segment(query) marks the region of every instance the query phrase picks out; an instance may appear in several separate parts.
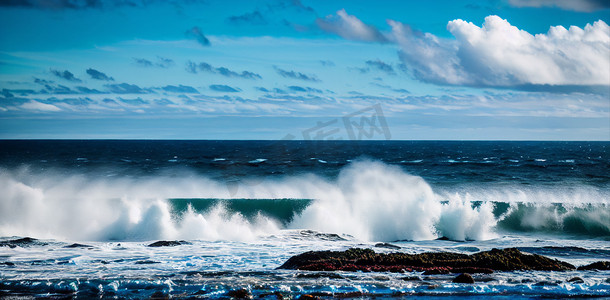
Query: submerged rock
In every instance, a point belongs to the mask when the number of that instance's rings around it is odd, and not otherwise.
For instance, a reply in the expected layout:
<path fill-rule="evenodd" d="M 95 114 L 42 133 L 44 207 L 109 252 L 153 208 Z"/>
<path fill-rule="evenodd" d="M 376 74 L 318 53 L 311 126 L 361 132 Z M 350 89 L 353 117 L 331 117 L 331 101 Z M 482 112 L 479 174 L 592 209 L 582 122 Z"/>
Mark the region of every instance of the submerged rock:
<path fill-rule="evenodd" d="M 524 254 L 515 248 L 499 249 L 494 249 L 469 255 L 465 254 L 445 252 L 433 252 L 417 254 L 395 253 L 384 254 L 375 252 L 371 249 L 352 248 L 345 251 L 310 251 L 290 258 L 278 269 L 291 269 L 321 271 L 331 271 L 338 270 L 349 271 L 408 272 L 413 271 L 435 273 L 491 273 L 495 271 L 533 270 L 554 271 L 572 270 L 576 267 L 564 262 L 535 254 Z"/>
<path fill-rule="evenodd" d="M 599 262 L 595 262 L 588 265 L 578 267 L 578 270 L 610 270 L 610 261 L 597 261 Z"/>
<path fill-rule="evenodd" d="M 452 282 L 457 283 L 461 283 L 474 284 L 475 282 L 475 281 L 471 275 L 467 273 L 462 273 L 453 279 Z"/>

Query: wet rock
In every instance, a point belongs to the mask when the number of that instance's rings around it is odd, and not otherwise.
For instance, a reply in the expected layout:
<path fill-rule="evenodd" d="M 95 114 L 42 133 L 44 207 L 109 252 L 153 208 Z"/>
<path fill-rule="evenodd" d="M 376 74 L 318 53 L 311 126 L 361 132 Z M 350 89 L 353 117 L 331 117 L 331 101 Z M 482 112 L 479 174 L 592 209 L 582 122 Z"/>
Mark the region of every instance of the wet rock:
<path fill-rule="evenodd" d="M 610 261 L 599 261 L 588 265 L 578 267 L 578 270 L 610 270 Z"/>
<path fill-rule="evenodd" d="M 239 289 L 235 290 L 232 290 L 227 293 L 227 296 L 238 299 L 251 299 L 252 297 L 252 296 L 248 290 L 244 289 Z"/>
<path fill-rule="evenodd" d="M 65 248 L 92 248 L 94 247 L 89 245 L 83 244 L 76 243 L 62 247 Z"/>
<path fill-rule="evenodd" d="M 187 244 L 191 244 L 185 241 L 158 241 L 148 245 L 148 247 L 170 247 L 182 245 Z"/>
<path fill-rule="evenodd" d="M 453 279 L 452 282 L 457 283 L 461 283 L 474 284 L 475 282 L 473 278 L 470 274 L 466 273 L 462 273 Z"/>
<path fill-rule="evenodd" d="M 7 262 L 9 261 L 1 263 L 0 264 L 2 264 L 8 266 L 14 266 L 16 265 L 12 262 Z"/>
<path fill-rule="evenodd" d="M 580 277 L 576 276 L 576 277 L 571 278 L 566 282 L 575 283 L 584 283 L 584 280 Z"/>
<path fill-rule="evenodd" d="M 291 269 L 321 271 L 333 271 L 338 270 L 349 271 L 402 272 L 407 271 L 432 272 L 489 273 L 496 271 L 533 270 L 552 271 L 574 270 L 574 266 L 564 262 L 539 255 L 522 253 L 517 248 L 494 249 L 469 255 L 465 254 L 445 252 L 433 252 L 416 254 L 396 253 L 385 254 L 381 253 L 376 253 L 371 249 L 352 248 L 345 251 L 311 251 L 291 257 L 278 269 Z"/>
<path fill-rule="evenodd" d="M 319 297 L 308 294 L 304 294 L 302 295 L 297 299 L 304 300 L 316 300 L 320 299 Z"/>
<path fill-rule="evenodd" d="M 388 243 L 378 243 L 373 247 L 381 248 L 392 249 L 397 250 L 402 248 L 399 246 Z"/>

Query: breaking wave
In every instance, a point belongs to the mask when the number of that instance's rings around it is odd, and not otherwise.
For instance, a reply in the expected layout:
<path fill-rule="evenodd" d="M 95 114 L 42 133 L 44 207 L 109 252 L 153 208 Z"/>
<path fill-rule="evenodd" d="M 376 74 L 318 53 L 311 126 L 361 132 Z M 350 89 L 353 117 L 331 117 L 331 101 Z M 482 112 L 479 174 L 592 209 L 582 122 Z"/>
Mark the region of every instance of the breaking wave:
<path fill-rule="evenodd" d="M 584 186 L 580 189 L 562 190 L 547 187 L 535 189 L 468 187 L 455 191 L 434 188 L 422 178 L 408 174 L 398 167 L 372 161 L 356 161 L 343 168 L 335 181 L 311 174 L 271 179 L 251 178 L 240 181 L 240 188 L 196 174 L 185 172 L 179 176 L 161 174 L 141 177 L 103 177 L 56 171 L 34 172 L 26 168 L 0 170 L 0 236 L 25 236 L 84 241 L 180 239 L 209 240 L 251 240 L 278 233 L 283 229 L 309 229 L 332 233 L 347 234 L 367 241 L 424 240 L 445 237 L 454 240 L 481 240 L 493 238 L 502 233 L 533 232 L 584 235 L 591 237 L 610 237 L 610 202 L 607 191 Z"/>

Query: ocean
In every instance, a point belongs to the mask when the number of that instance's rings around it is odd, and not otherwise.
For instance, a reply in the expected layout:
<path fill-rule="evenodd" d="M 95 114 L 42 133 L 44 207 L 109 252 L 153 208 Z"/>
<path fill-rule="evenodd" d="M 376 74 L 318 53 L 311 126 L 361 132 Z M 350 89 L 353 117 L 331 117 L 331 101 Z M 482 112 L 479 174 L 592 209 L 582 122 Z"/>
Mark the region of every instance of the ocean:
<path fill-rule="evenodd" d="M 610 271 L 518 271 L 476 275 L 474 284 L 452 283 L 453 275 L 441 274 L 362 272 L 318 272 L 275 269 L 292 256 L 312 250 L 345 250 L 352 247 L 369 248 L 382 253 L 397 252 L 414 253 L 446 251 L 470 254 L 495 248 L 517 247 L 521 251 L 555 258 L 579 266 L 610 258 L 610 142 L 418 141 L 213 141 L 95 140 L 0 140 L 0 296 L 48 297 L 181 298 L 223 298 L 242 288 L 251 296 L 272 299 L 310 294 L 325 297 L 375 297 L 379 298 L 468 296 L 472 298 L 591 297 L 610 297 Z M 168 247 L 149 247 L 155 241 L 173 241 Z M 583 280 L 567 282 L 577 276 Z M 378 243 L 391 243 L 391 248 Z"/>

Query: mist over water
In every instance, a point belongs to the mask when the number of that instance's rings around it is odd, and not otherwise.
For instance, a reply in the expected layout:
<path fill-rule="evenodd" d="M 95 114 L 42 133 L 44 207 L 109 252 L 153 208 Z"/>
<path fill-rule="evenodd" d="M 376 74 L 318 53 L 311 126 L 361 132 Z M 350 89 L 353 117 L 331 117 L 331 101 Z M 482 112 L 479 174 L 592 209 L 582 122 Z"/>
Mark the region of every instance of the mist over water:
<path fill-rule="evenodd" d="M 444 237 L 454 240 L 487 240 L 506 233 L 524 233 L 571 234 L 602 238 L 610 236 L 610 215 L 608 191 L 588 186 L 566 189 L 560 187 L 526 188 L 516 186 L 498 187 L 479 185 L 464 185 L 458 189 L 434 188 L 421 177 L 408 174 L 400 167 L 371 160 L 357 160 L 341 168 L 336 178 L 322 177 L 312 173 L 277 177 L 248 177 L 240 182 L 239 190 L 231 190 L 226 183 L 197 173 L 183 170 L 173 174 L 158 173 L 151 176 L 95 176 L 90 173 L 83 174 L 73 169 L 51 169 L 40 172 L 26 167 L 0 169 L 0 190 L 4 190 L 0 204 L 0 236 L 28 236 L 79 241 L 143 241 L 163 239 L 253 241 L 277 233 L 283 229 L 311 229 L 328 233 L 347 234 L 364 241 L 428 240 Z M 186 209 L 176 210 L 176 198 L 191 199 Z M 232 206 L 230 200 L 253 201 L 246 209 Z M 281 199 L 285 209 L 294 213 L 275 212 Z M 203 199 L 211 199 L 205 208 L 194 205 Z"/>

